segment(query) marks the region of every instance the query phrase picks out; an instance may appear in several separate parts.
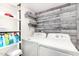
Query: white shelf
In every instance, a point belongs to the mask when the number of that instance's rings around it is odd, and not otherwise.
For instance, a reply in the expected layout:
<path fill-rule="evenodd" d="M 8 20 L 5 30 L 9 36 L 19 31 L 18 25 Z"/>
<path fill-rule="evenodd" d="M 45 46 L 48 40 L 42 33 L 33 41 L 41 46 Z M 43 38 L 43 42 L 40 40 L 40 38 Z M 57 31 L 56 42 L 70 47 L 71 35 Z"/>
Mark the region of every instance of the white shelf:
<path fill-rule="evenodd" d="M 0 47 L 0 49 L 2 49 L 14 46 L 22 42 L 20 41 L 21 42 L 11 44 L 11 45 L 6 46 L 2 47 Z"/>
<path fill-rule="evenodd" d="M 19 31 L 0 31 L 0 33 L 9 32 L 21 32 Z"/>

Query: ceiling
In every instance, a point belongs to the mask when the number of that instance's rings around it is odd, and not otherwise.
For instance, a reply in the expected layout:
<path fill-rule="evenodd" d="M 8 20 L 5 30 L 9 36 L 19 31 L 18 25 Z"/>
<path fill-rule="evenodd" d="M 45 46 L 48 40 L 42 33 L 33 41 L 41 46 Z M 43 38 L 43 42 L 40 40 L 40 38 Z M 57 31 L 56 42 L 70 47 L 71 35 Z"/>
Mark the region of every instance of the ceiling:
<path fill-rule="evenodd" d="M 23 3 L 26 7 L 36 12 L 38 12 L 46 10 L 57 6 L 65 4 L 66 3 Z"/>
<path fill-rule="evenodd" d="M 59 6 L 64 4 L 66 3 L 21 3 L 22 4 L 27 8 L 32 10 L 33 11 L 38 12 L 43 11 L 48 9 L 53 8 L 57 6 Z M 12 3 L 10 4 L 14 7 L 18 7 L 17 6 L 19 3 Z"/>

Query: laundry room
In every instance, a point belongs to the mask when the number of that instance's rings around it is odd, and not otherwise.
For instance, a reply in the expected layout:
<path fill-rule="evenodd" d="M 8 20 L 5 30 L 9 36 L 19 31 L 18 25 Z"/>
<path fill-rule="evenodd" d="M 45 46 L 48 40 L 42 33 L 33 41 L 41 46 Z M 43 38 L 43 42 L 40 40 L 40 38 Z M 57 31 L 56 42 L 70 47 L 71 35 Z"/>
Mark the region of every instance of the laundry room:
<path fill-rule="evenodd" d="M 0 3 L 0 56 L 79 56 L 79 3 Z"/>

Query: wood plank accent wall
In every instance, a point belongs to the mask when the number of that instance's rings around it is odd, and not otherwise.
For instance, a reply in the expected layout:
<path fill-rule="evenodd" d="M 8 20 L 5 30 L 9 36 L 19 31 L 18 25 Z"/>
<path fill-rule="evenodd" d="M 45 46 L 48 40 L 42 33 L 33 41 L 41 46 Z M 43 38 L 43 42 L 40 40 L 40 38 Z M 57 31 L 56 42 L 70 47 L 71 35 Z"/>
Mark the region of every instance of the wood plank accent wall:
<path fill-rule="evenodd" d="M 71 5 L 61 8 L 54 10 L 53 9 L 50 13 L 50 11 L 45 14 L 38 15 L 37 22 L 36 32 L 40 32 L 39 31 L 41 32 L 50 33 L 66 33 L 70 35 L 71 36 L 71 40 L 72 42 L 75 46 L 75 47 L 79 49 L 78 47 L 79 43 L 78 40 L 79 42 L 79 4 L 71 4 Z"/>

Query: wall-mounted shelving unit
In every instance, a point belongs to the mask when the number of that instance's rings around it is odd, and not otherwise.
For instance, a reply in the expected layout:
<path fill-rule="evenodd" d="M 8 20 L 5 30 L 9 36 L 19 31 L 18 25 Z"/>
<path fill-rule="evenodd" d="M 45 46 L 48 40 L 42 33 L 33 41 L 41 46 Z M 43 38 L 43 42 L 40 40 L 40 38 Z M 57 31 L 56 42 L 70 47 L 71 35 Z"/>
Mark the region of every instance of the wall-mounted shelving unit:
<path fill-rule="evenodd" d="M 28 25 L 30 27 L 36 27 L 37 25 L 37 24 L 36 20 L 32 18 L 29 22 Z M 30 17 L 29 16 L 29 18 L 30 18 Z"/>
<path fill-rule="evenodd" d="M 10 33 L 8 34 L 16 32 L 19 33 L 20 36 L 19 25 L 19 20 L 17 20 L 17 19 L 6 16 L 0 16 L 1 20 L 0 21 L 0 35 L 2 35 L 5 33 Z M 0 49 L 4 49 L 3 50 L 7 48 L 11 48 L 11 47 L 19 44 L 20 43 L 22 42 L 20 41 L 19 42 L 10 44 L 5 46 L 0 47 Z M 4 45 L 5 43 L 2 44 Z M 19 39 L 21 40 L 21 38 Z M 2 41 L 4 42 L 4 40 Z M 5 36 L 3 36 L 3 37 L 4 37 Z M 6 40 L 6 39 L 5 38 L 5 40 Z"/>
<path fill-rule="evenodd" d="M 21 39 L 20 32 L 18 31 L 1 31 L 0 34 L 0 49 L 1 49 L 13 46 L 18 44 L 21 43 Z"/>
<path fill-rule="evenodd" d="M 3 32 L 1 33 L 9 32 L 7 33 L 17 32 L 21 32 L 19 30 L 13 31 L 14 30 L 8 31 L 10 30 L 6 31 L 0 31 L 0 33 Z"/>
<path fill-rule="evenodd" d="M 30 23 L 28 25 L 31 27 L 36 27 L 38 25 Z"/>
<path fill-rule="evenodd" d="M 22 42 L 20 40 L 20 42 L 12 44 L 4 47 L 0 47 L 0 49 L 4 49 L 7 48 L 12 47 L 19 44 L 20 43 Z"/>

